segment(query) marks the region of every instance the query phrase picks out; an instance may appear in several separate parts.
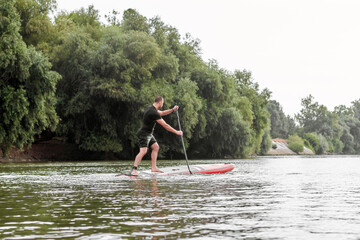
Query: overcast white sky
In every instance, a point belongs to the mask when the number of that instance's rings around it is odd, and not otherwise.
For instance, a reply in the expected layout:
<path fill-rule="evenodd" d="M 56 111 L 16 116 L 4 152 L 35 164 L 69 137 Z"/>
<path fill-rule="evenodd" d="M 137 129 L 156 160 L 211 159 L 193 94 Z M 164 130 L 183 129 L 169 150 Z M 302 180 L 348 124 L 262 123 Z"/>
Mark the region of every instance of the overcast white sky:
<path fill-rule="evenodd" d="M 351 102 L 360 98 L 359 88 L 360 84 L 360 1 L 356 0 L 219 0 L 83 0 L 57 0 L 59 10 L 73 11 L 93 4 L 103 17 L 114 9 L 122 14 L 127 8 L 135 8 L 140 14 L 150 18 L 159 15 L 163 22 L 178 29 L 182 36 L 188 33 L 201 40 L 202 56 L 205 61 L 209 59 L 216 59 L 221 67 L 230 71 L 246 69 L 252 72 L 255 81 L 259 83 L 261 89 L 268 88 L 272 93 L 272 99 L 277 100 L 283 107 L 284 112 L 292 116 L 301 110 L 301 99 L 312 93 L 316 101 L 332 110 L 334 106 L 343 105 L 350 106 Z"/>

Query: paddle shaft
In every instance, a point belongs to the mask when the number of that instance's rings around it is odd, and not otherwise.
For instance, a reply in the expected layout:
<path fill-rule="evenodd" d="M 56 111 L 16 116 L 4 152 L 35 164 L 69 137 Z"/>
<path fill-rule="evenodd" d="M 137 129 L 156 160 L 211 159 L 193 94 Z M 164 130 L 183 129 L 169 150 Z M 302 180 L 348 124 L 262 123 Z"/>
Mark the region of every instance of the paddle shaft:
<path fill-rule="evenodd" d="M 185 146 L 183 138 L 183 136 L 181 136 L 181 139 L 183 147 L 184 152 L 187 165 L 188 169 L 190 174 L 192 174 L 192 173 L 189 166 L 187 155 Z M 179 129 L 181 132 L 181 127 L 180 120 L 178 112 L 178 109 L 176 112 L 178 120 Z"/>

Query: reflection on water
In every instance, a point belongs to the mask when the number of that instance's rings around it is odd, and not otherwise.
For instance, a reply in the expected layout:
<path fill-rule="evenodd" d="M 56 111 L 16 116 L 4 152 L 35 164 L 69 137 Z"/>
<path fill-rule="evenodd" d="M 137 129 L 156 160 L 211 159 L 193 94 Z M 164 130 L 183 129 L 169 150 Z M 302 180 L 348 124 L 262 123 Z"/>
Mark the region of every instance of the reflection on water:
<path fill-rule="evenodd" d="M 213 239 L 294 239 L 360 239 L 360 157 L 340 157 L 319 158 L 297 157 L 260 158 L 248 160 L 232 160 L 237 165 L 234 170 L 226 174 L 158 177 L 148 176 L 136 178 L 114 176 L 129 168 L 129 162 L 94 162 L 23 164 L 0 164 L 0 239 L 119 239 L 123 238 L 156 239 Z M 159 161 L 159 166 L 183 165 L 184 161 Z M 192 164 L 222 162 L 218 161 L 192 161 Z M 144 162 L 142 166 L 149 168 L 149 162 Z"/>

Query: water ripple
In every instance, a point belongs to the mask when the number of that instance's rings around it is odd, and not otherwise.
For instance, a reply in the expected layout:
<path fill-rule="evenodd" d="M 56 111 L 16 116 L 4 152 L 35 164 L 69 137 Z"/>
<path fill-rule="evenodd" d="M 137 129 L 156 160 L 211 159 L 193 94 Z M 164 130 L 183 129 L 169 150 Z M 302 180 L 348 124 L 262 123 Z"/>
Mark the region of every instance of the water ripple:
<path fill-rule="evenodd" d="M 128 169 L 129 162 L 97 162 L 29 164 L 5 164 L 0 167 L 0 239 L 109 239 L 135 238 L 146 239 L 186 239 L 190 238 L 203 239 L 279 239 L 355 239 L 360 237 L 360 191 L 359 156 L 317 158 L 297 157 L 261 158 L 246 160 L 232 160 L 236 165 L 234 171 L 225 174 L 159 177 L 147 176 L 137 178 L 115 177 L 117 173 Z M 159 161 L 164 166 L 184 163 L 179 161 Z M 218 161 L 197 161 L 202 164 L 207 163 L 222 162 Z M 144 161 L 142 167 L 149 167 L 149 162 Z"/>

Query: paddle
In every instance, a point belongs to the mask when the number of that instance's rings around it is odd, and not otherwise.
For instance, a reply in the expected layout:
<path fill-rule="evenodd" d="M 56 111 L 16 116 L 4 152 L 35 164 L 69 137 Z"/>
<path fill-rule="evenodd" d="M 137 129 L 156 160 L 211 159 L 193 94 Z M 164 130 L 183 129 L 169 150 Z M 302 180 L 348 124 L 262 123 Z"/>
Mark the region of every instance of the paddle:
<path fill-rule="evenodd" d="M 184 143 L 183 136 L 181 136 L 182 143 L 184 152 L 187 165 L 188 169 L 190 174 L 192 174 L 192 173 L 189 166 L 187 155 Z M 178 120 L 179 129 L 181 132 L 181 127 L 180 120 L 178 112 L 178 109 L 176 112 Z"/>

